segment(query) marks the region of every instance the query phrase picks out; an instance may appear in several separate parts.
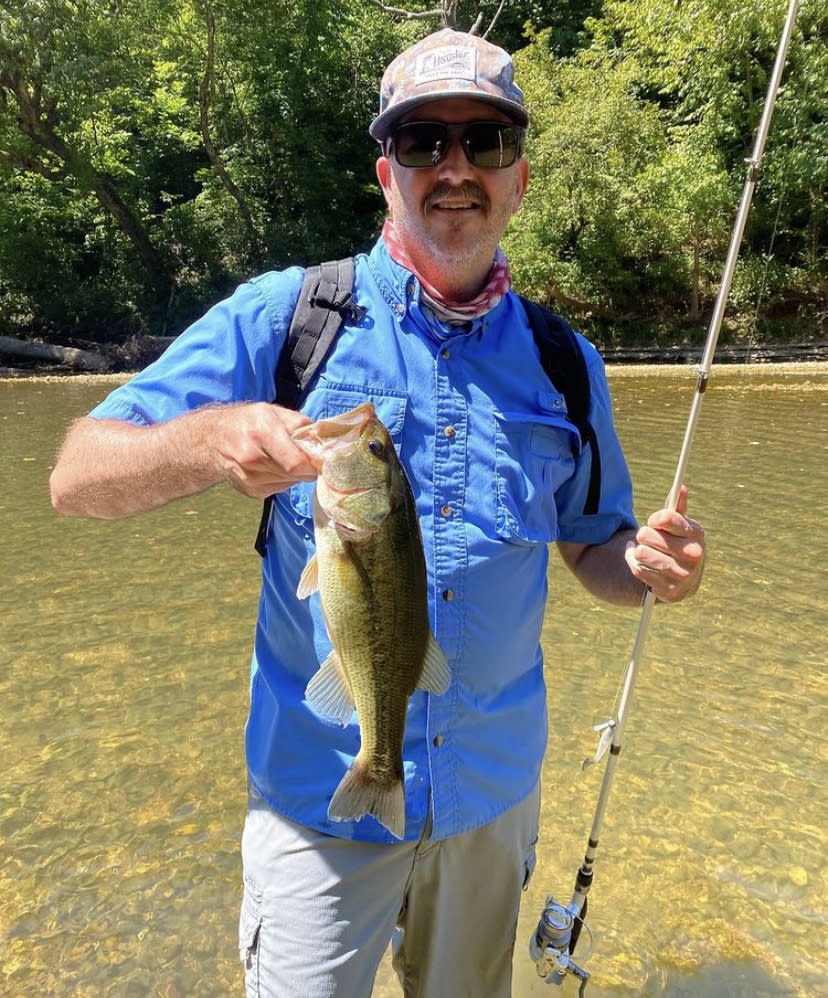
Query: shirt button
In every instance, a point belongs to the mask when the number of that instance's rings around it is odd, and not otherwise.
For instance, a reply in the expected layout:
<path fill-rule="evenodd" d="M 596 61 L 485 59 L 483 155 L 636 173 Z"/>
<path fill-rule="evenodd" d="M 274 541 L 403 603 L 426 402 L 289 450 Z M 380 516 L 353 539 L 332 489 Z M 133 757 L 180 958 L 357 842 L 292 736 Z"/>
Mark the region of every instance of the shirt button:
<path fill-rule="evenodd" d="M 397 314 L 401 316 L 405 313 L 405 305 L 402 303 L 398 303 L 395 308 Z"/>
<path fill-rule="evenodd" d="M 446 438 L 450 439 L 454 437 L 456 433 L 455 427 L 449 425 L 445 427 L 444 432 Z"/>
<path fill-rule="evenodd" d="M 444 739 L 442 735 L 436 735 L 433 740 L 433 745 L 436 747 L 440 747 L 443 743 Z"/>
<path fill-rule="evenodd" d="M 445 360 L 449 359 L 451 355 L 451 351 L 448 347 L 444 347 L 441 351 L 441 355 Z"/>
<path fill-rule="evenodd" d="M 443 600 L 448 602 L 453 600 L 455 595 L 454 590 L 447 588 L 442 592 L 442 596 Z"/>
<path fill-rule="evenodd" d="M 440 511 L 442 516 L 445 518 L 448 518 L 452 516 L 453 511 L 451 505 L 443 505 Z"/>

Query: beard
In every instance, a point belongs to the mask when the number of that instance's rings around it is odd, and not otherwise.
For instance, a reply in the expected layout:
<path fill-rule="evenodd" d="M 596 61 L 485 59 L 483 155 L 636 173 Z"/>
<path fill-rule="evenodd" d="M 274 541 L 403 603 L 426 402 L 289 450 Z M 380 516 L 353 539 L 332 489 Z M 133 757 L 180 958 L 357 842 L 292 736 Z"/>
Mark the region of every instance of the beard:
<path fill-rule="evenodd" d="M 494 206 L 486 192 L 471 181 L 455 186 L 440 182 L 424 196 L 420 211 L 415 211 L 400 201 L 396 206 L 392 205 L 392 214 L 397 233 L 409 253 L 425 273 L 434 268 L 452 271 L 474 268 L 488 271 L 501 236 L 512 214 L 511 205 Z M 475 206 L 471 209 L 451 209 L 438 207 L 441 203 L 447 201 L 466 201 Z M 469 228 L 469 212 L 479 219 L 473 230 Z M 435 213 L 439 213 L 441 220 L 439 225 L 433 224 Z"/>
<path fill-rule="evenodd" d="M 524 171 L 505 170 L 478 184 L 476 177 L 467 174 L 453 183 L 449 176 L 434 176 L 428 184 L 423 174 L 396 167 L 392 161 L 384 159 L 380 180 L 397 237 L 417 272 L 443 294 L 461 301 L 475 296 L 485 285 L 502 235 L 521 200 L 525 184 Z"/>

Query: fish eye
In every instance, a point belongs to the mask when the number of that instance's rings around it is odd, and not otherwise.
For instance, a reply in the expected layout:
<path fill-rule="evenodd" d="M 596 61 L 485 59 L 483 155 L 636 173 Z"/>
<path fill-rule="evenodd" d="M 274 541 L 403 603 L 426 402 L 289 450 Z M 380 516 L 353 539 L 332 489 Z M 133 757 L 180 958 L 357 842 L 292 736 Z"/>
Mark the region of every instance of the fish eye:
<path fill-rule="evenodd" d="M 368 448 L 371 453 L 378 457 L 382 456 L 384 452 L 384 445 L 380 440 L 372 439 L 368 443 Z"/>

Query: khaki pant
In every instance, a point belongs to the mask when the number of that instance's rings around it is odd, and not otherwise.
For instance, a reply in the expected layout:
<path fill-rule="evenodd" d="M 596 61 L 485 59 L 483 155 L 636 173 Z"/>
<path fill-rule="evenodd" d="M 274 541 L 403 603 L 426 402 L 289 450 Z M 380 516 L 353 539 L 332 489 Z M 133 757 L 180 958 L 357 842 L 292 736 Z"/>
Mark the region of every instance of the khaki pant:
<path fill-rule="evenodd" d="M 386 845 L 355 842 L 325 835 L 281 817 L 256 796 L 251 796 L 243 835 L 244 893 L 240 923 L 240 944 L 248 998 L 370 998 L 377 967 L 391 939 L 394 965 L 407 998 L 507 998 L 511 993 L 511 967 L 521 892 L 533 871 L 539 812 L 539 792 L 537 788 L 526 800 L 482 828 L 447 840 Z"/>

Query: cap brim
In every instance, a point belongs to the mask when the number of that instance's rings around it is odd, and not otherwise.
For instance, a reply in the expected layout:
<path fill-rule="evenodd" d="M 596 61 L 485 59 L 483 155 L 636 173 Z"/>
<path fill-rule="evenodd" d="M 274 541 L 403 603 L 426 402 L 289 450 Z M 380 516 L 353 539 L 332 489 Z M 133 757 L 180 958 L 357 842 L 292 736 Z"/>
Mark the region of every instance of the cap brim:
<path fill-rule="evenodd" d="M 472 99 L 496 108 L 509 116 L 519 127 L 527 127 L 529 120 L 528 111 L 521 105 L 508 99 L 476 93 L 470 93 L 468 89 L 419 95 L 396 103 L 374 118 L 369 127 L 369 134 L 380 143 L 384 143 L 394 123 L 412 110 L 424 104 L 455 98 Z"/>

